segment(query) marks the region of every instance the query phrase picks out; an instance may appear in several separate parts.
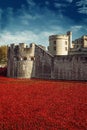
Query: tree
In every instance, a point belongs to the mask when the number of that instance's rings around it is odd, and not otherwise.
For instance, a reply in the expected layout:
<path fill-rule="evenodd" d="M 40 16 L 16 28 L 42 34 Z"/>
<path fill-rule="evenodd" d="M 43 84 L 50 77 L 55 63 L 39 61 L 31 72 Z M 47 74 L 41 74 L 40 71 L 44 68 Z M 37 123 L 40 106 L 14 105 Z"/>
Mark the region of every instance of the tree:
<path fill-rule="evenodd" d="M 4 46 L 0 46 L 0 63 L 6 63 L 7 59 L 7 46 L 5 44 Z"/>

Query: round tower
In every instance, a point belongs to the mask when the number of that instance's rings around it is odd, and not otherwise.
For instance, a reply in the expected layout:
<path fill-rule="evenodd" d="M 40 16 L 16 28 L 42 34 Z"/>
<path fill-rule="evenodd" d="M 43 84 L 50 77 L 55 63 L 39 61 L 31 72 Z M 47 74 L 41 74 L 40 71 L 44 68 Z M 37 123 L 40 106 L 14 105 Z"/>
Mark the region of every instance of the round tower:
<path fill-rule="evenodd" d="M 49 37 L 49 45 L 48 49 L 51 54 L 56 55 L 68 55 L 69 43 L 68 35 L 52 35 L 50 36 Z"/>
<path fill-rule="evenodd" d="M 34 66 L 35 58 L 35 45 L 33 42 L 30 46 L 30 47 L 23 43 L 18 44 L 20 45 L 11 44 L 8 49 L 8 56 L 7 71 L 7 75 L 8 77 L 21 78 L 30 78 L 35 76 L 35 64 Z"/>

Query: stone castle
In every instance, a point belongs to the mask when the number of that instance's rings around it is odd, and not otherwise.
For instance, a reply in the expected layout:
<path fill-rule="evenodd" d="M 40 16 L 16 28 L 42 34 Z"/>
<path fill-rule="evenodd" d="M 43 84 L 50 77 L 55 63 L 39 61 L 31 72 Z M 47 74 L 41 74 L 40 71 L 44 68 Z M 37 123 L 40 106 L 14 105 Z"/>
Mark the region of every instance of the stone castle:
<path fill-rule="evenodd" d="M 55 35 L 49 36 L 49 42 L 48 51 L 44 46 L 40 45 L 36 45 L 35 43 L 30 44 L 30 46 L 27 45 L 23 43 L 18 44 L 20 45 L 11 44 L 8 48 L 8 56 L 7 71 L 7 75 L 8 77 L 21 78 L 35 78 L 50 79 L 54 79 L 73 80 L 87 80 L 87 37 L 86 35 L 79 38 L 74 41 L 72 41 L 72 32 L 68 32 L 64 35 Z"/>

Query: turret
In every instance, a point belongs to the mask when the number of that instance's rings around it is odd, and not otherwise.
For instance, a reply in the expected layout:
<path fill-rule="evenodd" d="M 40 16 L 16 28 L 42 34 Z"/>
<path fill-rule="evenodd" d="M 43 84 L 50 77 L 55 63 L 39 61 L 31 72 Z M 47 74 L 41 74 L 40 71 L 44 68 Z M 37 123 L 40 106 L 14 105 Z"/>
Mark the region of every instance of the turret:
<path fill-rule="evenodd" d="M 69 46 L 68 35 L 51 35 L 53 36 L 49 36 L 49 45 L 48 50 L 51 54 L 56 55 L 68 55 L 68 50 Z"/>
<path fill-rule="evenodd" d="M 69 43 L 69 48 L 73 48 L 72 45 L 72 32 L 70 31 L 67 32 Z"/>

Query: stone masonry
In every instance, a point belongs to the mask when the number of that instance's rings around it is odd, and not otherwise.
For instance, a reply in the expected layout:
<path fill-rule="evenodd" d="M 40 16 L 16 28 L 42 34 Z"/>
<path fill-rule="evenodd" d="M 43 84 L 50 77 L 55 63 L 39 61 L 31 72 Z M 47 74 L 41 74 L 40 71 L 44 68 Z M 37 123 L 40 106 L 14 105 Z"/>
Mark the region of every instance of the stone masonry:
<path fill-rule="evenodd" d="M 7 75 L 8 77 L 21 78 L 35 78 L 50 79 L 54 79 L 71 80 L 87 80 L 87 49 L 85 48 L 80 49 L 80 51 L 77 47 L 76 49 L 74 48 L 69 49 L 68 55 L 54 55 L 49 52 L 45 49 L 45 47 L 37 45 L 34 43 L 30 44 L 30 46 L 27 45 L 23 43 L 18 44 L 20 45 L 11 44 L 8 48 L 8 56 L 7 71 Z M 57 42 L 57 46 L 58 48 L 58 44 Z M 63 43 L 64 45 L 64 40 Z M 65 42 L 66 44 L 66 41 Z"/>

